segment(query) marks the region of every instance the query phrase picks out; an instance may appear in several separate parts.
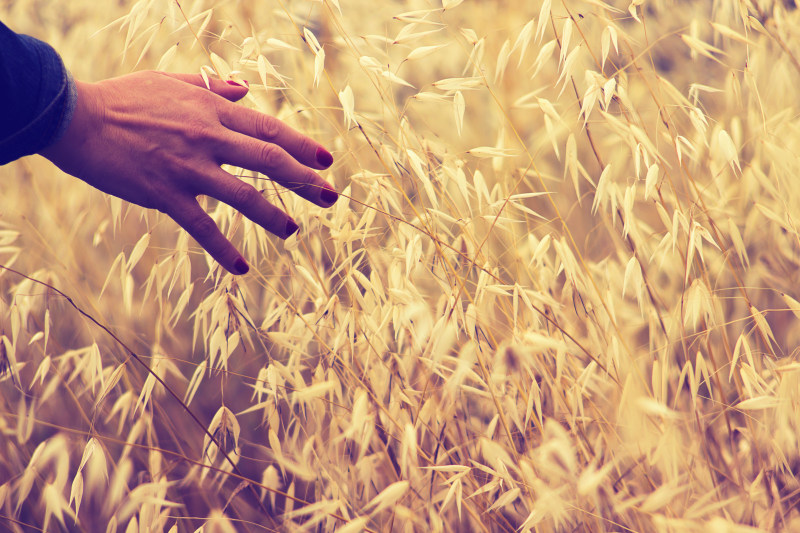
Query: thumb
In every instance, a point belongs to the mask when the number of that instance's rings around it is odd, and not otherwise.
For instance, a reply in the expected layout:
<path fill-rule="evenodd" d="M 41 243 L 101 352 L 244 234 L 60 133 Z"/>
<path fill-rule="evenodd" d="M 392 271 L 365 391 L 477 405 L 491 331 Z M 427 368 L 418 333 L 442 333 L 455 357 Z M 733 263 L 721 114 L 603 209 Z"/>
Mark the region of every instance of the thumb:
<path fill-rule="evenodd" d="M 230 101 L 235 102 L 239 100 L 245 96 L 249 90 L 245 80 L 244 85 L 239 82 L 231 80 L 226 81 L 214 78 L 208 78 L 208 87 L 203 77 L 199 74 L 172 73 L 164 72 L 158 73 L 202 88 L 208 88 L 216 94 Z"/>

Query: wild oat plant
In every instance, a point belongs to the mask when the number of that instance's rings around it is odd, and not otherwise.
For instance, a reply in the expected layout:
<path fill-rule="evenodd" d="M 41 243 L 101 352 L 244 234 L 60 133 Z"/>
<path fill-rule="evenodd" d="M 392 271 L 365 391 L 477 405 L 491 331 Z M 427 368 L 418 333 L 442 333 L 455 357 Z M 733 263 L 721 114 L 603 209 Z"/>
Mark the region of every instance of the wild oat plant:
<path fill-rule="evenodd" d="M 738 532 L 800 530 L 800 360 L 800 229 L 800 13 L 793 0 L 628 1 L 330 0 L 67 2 L 0 2 L 2 21 L 53 43 L 78 79 L 97 80 L 142 69 L 162 69 L 251 82 L 245 105 L 276 116 L 331 148 L 337 162 L 322 174 L 344 194 L 331 210 L 313 206 L 257 172 L 227 168 L 294 216 L 302 230 L 283 243 L 224 205 L 208 199 L 205 206 L 254 267 L 245 278 L 227 275 L 169 218 L 104 196 L 34 156 L 3 167 L 0 230 L 2 325 L 0 417 L 0 521 L 11 531 L 500 531 Z"/>

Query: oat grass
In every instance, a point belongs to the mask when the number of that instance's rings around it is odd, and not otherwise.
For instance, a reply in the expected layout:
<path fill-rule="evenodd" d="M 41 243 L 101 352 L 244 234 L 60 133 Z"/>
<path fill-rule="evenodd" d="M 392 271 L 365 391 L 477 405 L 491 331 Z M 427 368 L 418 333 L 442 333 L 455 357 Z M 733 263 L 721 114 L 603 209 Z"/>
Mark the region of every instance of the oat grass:
<path fill-rule="evenodd" d="M 95 80 L 148 67 L 250 81 L 246 105 L 274 115 L 330 146 L 337 162 L 324 174 L 343 194 L 333 209 L 319 209 L 249 170 L 228 168 L 292 214 L 302 230 L 283 243 L 227 207 L 210 199 L 205 206 L 253 265 L 247 277 L 235 278 L 219 269 L 169 218 L 103 196 L 34 157 L 1 168 L 0 273 L 2 330 L 0 400 L 0 520 L 11 531 L 553 531 L 696 532 L 794 531 L 800 528 L 800 365 L 796 348 L 800 339 L 800 185 L 800 104 L 800 14 L 793 0 L 633 1 L 328 0 L 73 2 L 58 5 L 33 0 L 0 4 L 3 21 L 52 42 L 79 79 Z"/>

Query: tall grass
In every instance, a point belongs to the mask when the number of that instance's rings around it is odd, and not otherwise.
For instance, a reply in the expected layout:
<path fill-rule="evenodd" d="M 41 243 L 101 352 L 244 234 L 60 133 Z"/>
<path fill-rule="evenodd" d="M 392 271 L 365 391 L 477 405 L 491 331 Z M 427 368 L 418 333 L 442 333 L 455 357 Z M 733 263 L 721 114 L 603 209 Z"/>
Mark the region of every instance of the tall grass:
<path fill-rule="evenodd" d="M 54 43 L 77 78 L 91 81 L 149 67 L 250 81 L 246 105 L 276 116 L 331 147 L 336 162 L 324 175 L 344 194 L 332 209 L 320 209 L 247 169 L 227 169 L 258 187 L 300 223 L 299 234 L 282 243 L 214 199 L 205 205 L 253 266 L 245 278 L 226 274 L 171 220 L 93 191 L 35 157 L 2 168 L 0 248 L 3 333 L 0 408 L 0 518 L 10 530 L 241 531 L 792 531 L 800 527 L 800 417 L 799 317 L 800 121 L 800 16 L 793 1 L 592 1 L 364 0 L 142 1 L 126 5 L 29 1 L 0 4 L 3 22 Z"/>

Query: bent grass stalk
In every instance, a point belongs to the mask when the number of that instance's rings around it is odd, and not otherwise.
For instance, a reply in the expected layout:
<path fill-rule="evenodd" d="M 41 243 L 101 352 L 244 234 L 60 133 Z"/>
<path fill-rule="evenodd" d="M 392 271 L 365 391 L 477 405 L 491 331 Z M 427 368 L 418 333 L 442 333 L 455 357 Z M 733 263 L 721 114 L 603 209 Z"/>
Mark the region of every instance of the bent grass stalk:
<path fill-rule="evenodd" d="M 336 164 L 321 173 L 341 191 L 337 205 L 320 210 L 257 172 L 225 167 L 296 218 L 302 229 L 283 244 L 222 203 L 202 202 L 253 268 L 244 279 L 230 276 L 164 217 L 82 189 L 36 158 L 5 166 L 0 234 L 2 357 L 8 371 L 0 377 L 0 515 L 9 528 L 335 531 L 741 531 L 798 529 L 797 409 L 800 402 L 798 259 L 797 107 L 790 95 L 800 80 L 794 53 L 800 14 L 791 2 L 606 2 L 583 0 L 490 3 L 467 0 L 197 2 L 140 2 L 84 9 L 78 1 L 57 15 L 32 0 L 4 8 L 2 19 L 54 43 L 79 79 L 93 79 L 158 66 L 251 81 L 245 105 L 272 114 L 332 148 Z"/>

